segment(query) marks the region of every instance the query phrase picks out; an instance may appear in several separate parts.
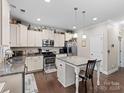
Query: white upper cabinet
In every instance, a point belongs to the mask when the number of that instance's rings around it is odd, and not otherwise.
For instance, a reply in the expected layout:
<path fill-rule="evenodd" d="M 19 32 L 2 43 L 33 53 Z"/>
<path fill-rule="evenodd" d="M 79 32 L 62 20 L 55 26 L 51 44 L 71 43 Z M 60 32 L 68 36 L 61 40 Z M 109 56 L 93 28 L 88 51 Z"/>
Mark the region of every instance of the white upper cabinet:
<path fill-rule="evenodd" d="M 55 33 L 54 36 L 54 46 L 57 47 L 64 47 L 64 46 L 65 38 L 64 40 L 65 35 L 63 34 Z"/>
<path fill-rule="evenodd" d="M 27 46 L 27 26 L 22 25 L 18 25 L 20 26 L 20 45 L 24 47 Z"/>
<path fill-rule="evenodd" d="M 43 39 L 47 39 L 54 40 L 54 31 L 48 30 L 43 30 Z"/>
<path fill-rule="evenodd" d="M 59 43 L 60 47 L 64 47 L 65 37 L 65 35 L 63 34 L 59 34 L 59 38 L 60 42 Z"/>
<path fill-rule="evenodd" d="M 60 34 L 56 33 L 54 35 L 54 47 L 59 47 L 59 41 L 60 43 L 59 39 L 59 35 Z"/>
<path fill-rule="evenodd" d="M 27 40 L 28 36 L 27 38 L 27 27 L 23 25 L 19 24 L 18 25 L 16 24 L 11 24 L 10 27 L 10 42 L 11 40 L 10 44 L 11 42 L 11 47 L 26 47 L 28 43 Z"/>
<path fill-rule="evenodd" d="M 28 31 L 28 47 L 34 47 L 35 45 L 35 31 L 29 30 Z"/>
<path fill-rule="evenodd" d="M 13 24 L 11 24 L 10 27 L 10 42 L 11 40 L 10 45 L 14 47 L 15 46 L 17 45 L 17 25 Z"/>
<path fill-rule="evenodd" d="M 41 39 L 42 35 L 41 37 L 42 33 L 43 32 L 40 32 L 36 31 L 35 34 L 36 38 L 35 42 L 36 40 L 36 46 L 38 47 L 42 46 L 42 37 Z"/>
<path fill-rule="evenodd" d="M 54 44 L 55 42 L 54 46 L 57 47 L 64 47 L 65 38 L 65 34 L 58 33 L 54 33 L 54 31 L 45 30 L 41 31 L 27 30 L 27 27 L 23 25 L 19 24 L 11 24 L 11 32 L 10 36 L 11 34 L 10 38 L 11 42 L 11 47 L 42 47 L 42 40 L 47 39 L 54 40 Z"/>
<path fill-rule="evenodd" d="M 42 32 L 35 31 L 29 30 L 28 31 L 28 47 L 41 47 L 42 45 Z"/>
<path fill-rule="evenodd" d="M 72 39 L 73 35 L 72 33 L 65 33 L 65 41 L 70 41 L 68 40 Z"/>
<path fill-rule="evenodd" d="M 10 27 L 9 23 L 10 17 L 10 10 L 9 5 L 7 0 L 0 0 L 0 16 L 1 14 L 0 19 L 0 35 L 1 39 L 0 42 L 1 40 L 0 45 L 5 46 L 9 46 L 10 44 Z"/>

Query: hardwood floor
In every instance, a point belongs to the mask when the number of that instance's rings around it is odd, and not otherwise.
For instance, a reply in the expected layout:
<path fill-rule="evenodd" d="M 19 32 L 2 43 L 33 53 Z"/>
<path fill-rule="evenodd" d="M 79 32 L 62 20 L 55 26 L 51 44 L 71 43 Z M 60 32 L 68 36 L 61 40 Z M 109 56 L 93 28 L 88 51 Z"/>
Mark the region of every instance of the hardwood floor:
<path fill-rule="evenodd" d="M 96 85 L 96 72 L 94 75 L 94 89 L 92 88 L 91 83 L 92 82 L 88 81 L 87 86 L 87 93 L 124 93 L 124 68 L 120 68 L 119 71 L 116 72 L 108 76 L 101 74 L 100 79 L 101 84 L 98 88 Z M 34 74 L 36 79 L 36 81 L 39 91 L 39 93 L 75 93 L 75 86 L 73 85 L 69 87 L 65 88 L 61 85 L 57 79 L 56 73 L 46 74 L 43 73 L 43 72 L 39 72 Z M 83 82 L 80 82 L 79 93 L 85 93 L 85 88 Z"/>

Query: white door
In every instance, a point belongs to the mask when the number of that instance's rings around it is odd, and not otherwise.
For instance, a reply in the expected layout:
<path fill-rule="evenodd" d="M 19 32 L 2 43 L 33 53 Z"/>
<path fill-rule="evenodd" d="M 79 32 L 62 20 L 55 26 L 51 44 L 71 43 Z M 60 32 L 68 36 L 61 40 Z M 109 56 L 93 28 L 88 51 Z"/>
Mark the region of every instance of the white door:
<path fill-rule="evenodd" d="M 122 37 L 121 42 L 120 46 L 121 44 L 120 54 L 120 60 L 121 58 L 120 63 L 120 67 L 124 67 L 124 39 Z"/>
<path fill-rule="evenodd" d="M 92 37 L 90 39 L 90 57 L 91 59 L 95 59 L 102 60 L 101 65 L 101 70 L 103 66 L 103 34 L 95 34 L 97 35 L 92 35 Z"/>

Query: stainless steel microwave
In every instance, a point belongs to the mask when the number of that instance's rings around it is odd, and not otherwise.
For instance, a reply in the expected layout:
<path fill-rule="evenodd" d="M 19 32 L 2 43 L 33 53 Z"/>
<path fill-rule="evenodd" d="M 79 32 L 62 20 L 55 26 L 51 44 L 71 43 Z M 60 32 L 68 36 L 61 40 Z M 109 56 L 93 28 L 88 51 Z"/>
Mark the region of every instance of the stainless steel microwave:
<path fill-rule="evenodd" d="M 45 47 L 54 47 L 54 40 L 51 40 L 45 39 L 43 40 L 42 41 L 42 46 Z"/>

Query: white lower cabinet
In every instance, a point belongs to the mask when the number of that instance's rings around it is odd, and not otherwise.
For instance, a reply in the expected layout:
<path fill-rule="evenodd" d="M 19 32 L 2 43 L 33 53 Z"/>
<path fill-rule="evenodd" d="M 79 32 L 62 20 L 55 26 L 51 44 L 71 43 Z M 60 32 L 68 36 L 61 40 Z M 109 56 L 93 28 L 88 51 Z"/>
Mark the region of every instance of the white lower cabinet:
<path fill-rule="evenodd" d="M 23 79 L 22 74 L 14 74 L 12 75 L 8 75 L 1 77 L 0 78 L 0 83 L 5 82 L 4 86 L 3 91 L 0 91 L 0 93 L 23 93 Z"/>
<path fill-rule="evenodd" d="M 26 59 L 25 63 L 27 67 L 27 71 L 30 72 L 41 70 L 43 69 L 43 56 L 36 56 L 32 57 L 26 57 Z"/>
<path fill-rule="evenodd" d="M 58 58 L 63 57 L 67 57 L 67 54 L 57 54 L 56 57 Z"/>
<path fill-rule="evenodd" d="M 75 75 L 74 68 L 68 65 L 64 62 L 60 60 L 56 59 L 57 70 L 57 74 L 58 80 L 64 87 L 67 87 L 75 83 Z"/>

